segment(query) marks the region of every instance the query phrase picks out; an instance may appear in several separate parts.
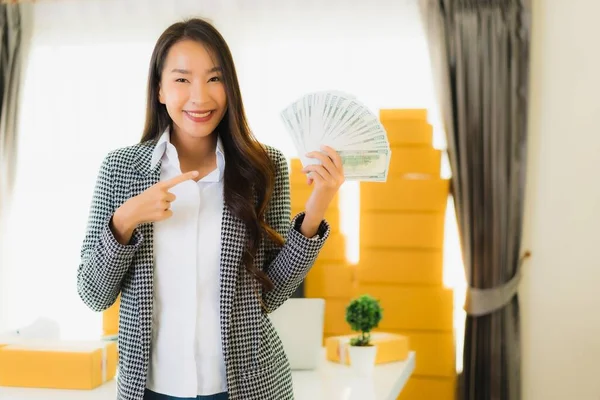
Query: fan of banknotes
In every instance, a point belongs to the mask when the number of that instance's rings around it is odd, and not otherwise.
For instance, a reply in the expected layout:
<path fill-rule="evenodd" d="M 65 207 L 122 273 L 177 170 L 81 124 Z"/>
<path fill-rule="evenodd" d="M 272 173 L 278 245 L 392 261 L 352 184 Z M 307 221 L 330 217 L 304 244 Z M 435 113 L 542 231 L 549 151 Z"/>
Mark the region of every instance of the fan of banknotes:
<path fill-rule="evenodd" d="M 338 152 L 342 160 L 346 180 L 386 182 L 391 155 L 390 147 L 386 132 L 376 115 L 352 95 L 338 91 L 323 91 L 306 94 L 282 110 L 280 115 L 286 128 L 291 136 L 303 166 L 321 163 L 316 159 L 306 157 L 307 153 L 314 151 L 321 151 L 321 146 L 325 145 L 333 148 Z"/>

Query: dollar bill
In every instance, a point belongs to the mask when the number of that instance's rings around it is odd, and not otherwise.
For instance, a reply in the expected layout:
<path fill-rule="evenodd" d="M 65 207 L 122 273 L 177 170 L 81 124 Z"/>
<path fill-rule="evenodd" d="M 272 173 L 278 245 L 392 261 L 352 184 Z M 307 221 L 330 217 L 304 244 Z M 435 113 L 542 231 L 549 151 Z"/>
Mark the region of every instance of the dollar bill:
<path fill-rule="evenodd" d="M 391 149 L 382 149 L 380 150 L 346 150 L 338 152 L 342 161 L 346 180 L 375 181 L 385 181 L 387 177 L 387 173 L 391 154 Z"/>
<path fill-rule="evenodd" d="M 391 156 L 391 152 L 387 133 L 377 116 L 368 107 L 351 95 L 338 91 L 322 91 L 310 93 L 301 97 L 292 103 L 281 112 L 281 116 L 284 127 L 289 133 L 296 148 L 300 159 L 304 166 L 318 164 L 318 159 L 309 158 L 305 155 L 312 151 L 320 151 L 322 145 L 326 145 L 336 150 L 342 158 L 346 180 L 375 181 L 386 181 Z"/>

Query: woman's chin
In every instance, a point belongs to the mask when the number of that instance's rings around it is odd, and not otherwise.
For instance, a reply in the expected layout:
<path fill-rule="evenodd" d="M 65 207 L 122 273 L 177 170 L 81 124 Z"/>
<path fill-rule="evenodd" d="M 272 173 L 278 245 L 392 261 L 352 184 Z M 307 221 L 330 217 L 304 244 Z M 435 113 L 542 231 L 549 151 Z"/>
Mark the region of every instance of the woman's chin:
<path fill-rule="evenodd" d="M 215 131 L 216 127 L 208 126 L 201 127 L 193 126 L 184 126 L 177 130 L 179 134 L 184 134 L 182 135 L 191 139 L 200 139 L 208 137 Z"/>

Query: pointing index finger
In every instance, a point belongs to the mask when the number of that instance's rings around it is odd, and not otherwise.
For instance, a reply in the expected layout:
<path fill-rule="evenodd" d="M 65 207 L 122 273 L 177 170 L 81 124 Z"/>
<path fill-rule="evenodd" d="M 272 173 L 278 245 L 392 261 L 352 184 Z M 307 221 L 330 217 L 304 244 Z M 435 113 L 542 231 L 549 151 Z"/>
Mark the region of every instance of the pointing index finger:
<path fill-rule="evenodd" d="M 170 189 L 182 182 L 192 179 L 196 178 L 199 174 L 198 171 L 189 171 L 171 179 L 164 182 L 163 185 L 166 189 Z"/>

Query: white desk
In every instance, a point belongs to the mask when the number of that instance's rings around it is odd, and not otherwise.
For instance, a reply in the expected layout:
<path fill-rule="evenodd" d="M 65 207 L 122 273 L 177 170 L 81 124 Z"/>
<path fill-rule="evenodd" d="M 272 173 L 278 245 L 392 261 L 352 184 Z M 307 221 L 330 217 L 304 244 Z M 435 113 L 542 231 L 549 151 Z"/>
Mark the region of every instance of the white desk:
<path fill-rule="evenodd" d="M 375 367 L 374 374 L 369 378 L 357 377 L 349 367 L 325 361 L 324 357 L 320 367 L 313 371 L 292 371 L 293 379 L 295 400 L 395 400 L 401 392 L 415 368 L 415 355 L 412 351 L 406 361 L 380 365 Z M 86 391 L 72 390 L 11 388 L 7 387 L 0 387 L 0 399 L 5 400 L 116 400 L 116 380 L 112 380 L 93 390 Z"/>
<path fill-rule="evenodd" d="M 411 352 L 407 361 L 384 364 L 375 367 L 373 375 L 369 378 L 357 376 L 350 367 L 326 361 L 324 357 L 322 363 L 316 371 L 292 371 L 293 379 L 295 400 L 396 400 L 415 368 L 415 353 Z"/>

